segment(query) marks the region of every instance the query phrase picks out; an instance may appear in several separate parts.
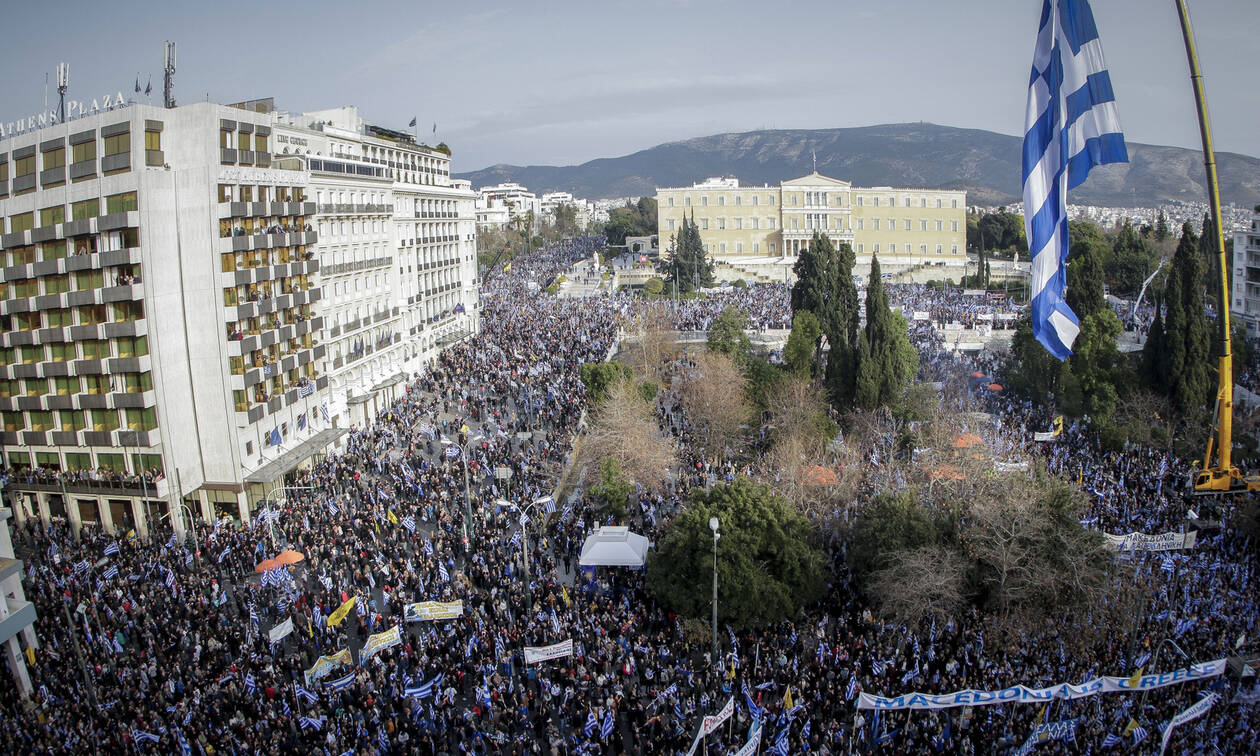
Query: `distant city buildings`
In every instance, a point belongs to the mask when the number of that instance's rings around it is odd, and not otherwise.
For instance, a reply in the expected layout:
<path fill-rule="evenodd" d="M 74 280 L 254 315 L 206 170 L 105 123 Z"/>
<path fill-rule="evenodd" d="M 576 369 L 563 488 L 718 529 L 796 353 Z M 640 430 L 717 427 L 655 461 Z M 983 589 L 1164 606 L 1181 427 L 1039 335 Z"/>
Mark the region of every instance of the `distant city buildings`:
<path fill-rule="evenodd" d="M 1236 227 L 1233 234 L 1232 291 L 1231 313 L 1242 321 L 1249 337 L 1260 337 L 1260 205 L 1251 214 L 1250 222 L 1244 226 Z"/>
<path fill-rule="evenodd" d="M 870 255 L 899 266 L 965 263 L 966 195 L 965 191 L 882 187 L 854 187 L 848 182 L 814 173 L 773 186 L 740 186 L 736 178 L 712 178 L 685 188 L 657 188 L 659 237 L 662 254 L 667 254 L 684 218 L 695 220 L 705 249 L 715 260 L 736 262 L 762 258 L 794 258 L 804 250 L 815 233 L 823 234 L 836 244 L 847 242 L 869 263 Z"/>
<path fill-rule="evenodd" d="M 1067 207 L 1069 219 L 1091 221 L 1105 229 L 1117 228 L 1128 222 L 1137 228 L 1146 225 L 1155 226 L 1160 210 L 1164 211 L 1170 232 L 1179 237 L 1182 224 L 1189 222 L 1197 233 L 1201 233 L 1203 217 L 1211 211 L 1206 202 L 1175 202 L 1153 207 L 1113 207 L 1082 205 L 1071 205 Z M 1228 234 L 1228 229 L 1244 227 L 1250 223 L 1250 209 L 1225 204 L 1222 208 L 1223 222 Z M 1004 209 L 1011 213 L 1023 214 L 1023 202 L 1016 202 L 1005 205 L 979 205 L 968 207 L 969 212 L 992 213 Z"/>

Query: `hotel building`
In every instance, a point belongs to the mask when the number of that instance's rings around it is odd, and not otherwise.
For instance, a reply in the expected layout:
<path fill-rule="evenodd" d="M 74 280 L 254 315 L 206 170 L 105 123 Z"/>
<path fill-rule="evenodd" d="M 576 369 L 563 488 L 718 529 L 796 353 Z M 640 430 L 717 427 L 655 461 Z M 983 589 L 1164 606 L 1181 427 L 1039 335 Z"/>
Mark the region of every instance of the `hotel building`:
<path fill-rule="evenodd" d="M 836 244 L 844 242 L 851 244 L 861 264 L 869 265 L 871 255 L 878 255 L 885 269 L 940 264 L 965 265 L 966 191 L 880 187 L 862 188 L 815 173 L 772 186 L 740 186 L 738 180 L 730 178 L 711 179 L 687 188 L 657 188 L 658 228 L 662 252 L 667 255 L 684 217 L 695 219 L 706 250 L 715 260 L 731 263 L 768 264 L 773 257 L 779 265 L 791 265 L 816 232 L 824 234 Z"/>
<path fill-rule="evenodd" d="M 474 194 L 449 183 L 449 158 L 392 132 L 374 131 L 350 110 L 290 117 L 257 100 L 238 107 L 201 103 L 170 109 L 131 104 L 0 140 L 0 410 L 4 464 L 13 470 L 4 494 L 18 518 L 65 518 L 76 530 L 86 524 L 145 533 L 158 522 L 181 531 L 188 519 L 245 518 L 297 467 L 319 455 L 352 425 L 364 423 L 395 396 L 408 372 L 417 372 L 445 345 L 476 329 Z"/>
<path fill-rule="evenodd" d="M 1233 303 L 1231 310 L 1235 317 L 1240 318 L 1244 325 L 1248 336 L 1253 338 L 1260 335 L 1260 206 L 1256 206 L 1255 211 L 1249 224 L 1245 226 L 1239 226 L 1234 229 L 1232 288 Z"/>

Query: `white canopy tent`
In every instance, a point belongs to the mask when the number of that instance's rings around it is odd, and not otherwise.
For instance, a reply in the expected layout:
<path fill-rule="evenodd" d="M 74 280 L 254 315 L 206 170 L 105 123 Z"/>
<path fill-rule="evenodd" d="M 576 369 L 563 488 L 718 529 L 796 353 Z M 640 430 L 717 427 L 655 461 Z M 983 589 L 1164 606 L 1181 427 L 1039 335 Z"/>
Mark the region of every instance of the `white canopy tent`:
<path fill-rule="evenodd" d="M 649 543 L 646 537 L 630 532 L 627 526 L 607 526 L 600 528 L 585 540 L 579 560 L 580 566 L 608 566 L 642 568 L 645 563 Z"/>

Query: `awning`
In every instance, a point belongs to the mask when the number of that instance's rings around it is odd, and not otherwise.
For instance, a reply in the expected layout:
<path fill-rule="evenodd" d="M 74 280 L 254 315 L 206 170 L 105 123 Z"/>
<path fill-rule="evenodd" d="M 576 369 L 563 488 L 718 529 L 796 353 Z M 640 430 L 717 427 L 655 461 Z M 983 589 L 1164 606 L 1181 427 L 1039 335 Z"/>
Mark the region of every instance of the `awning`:
<path fill-rule="evenodd" d="M 401 372 L 373 386 L 371 390 L 376 391 L 393 386 L 401 382 L 405 379 L 405 374 Z"/>
<path fill-rule="evenodd" d="M 462 329 L 448 334 L 436 340 L 437 346 L 445 346 L 459 342 L 471 334 L 471 331 L 467 329 Z"/>
<path fill-rule="evenodd" d="M 301 442 L 294 448 L 282 453 L 280 457 L 267 463 L 257 470 L 245 476 L 245 482 L 263 484 L 272 482 L 297 467 L 301 462 L 325 449 L 342 435 L 348 433 L 348 429 L 340 428 L 330 428 L 319 432 L 310 438 Z"/>
<path fill-rule="evenodd" d="M 644 567 L 648 548 L 648 538 L 631 532 L 624 526 L 602 527 L 594 534 L 587 538 L 582 549 L 579 561 L 580 566 L 597 566 Z"/>

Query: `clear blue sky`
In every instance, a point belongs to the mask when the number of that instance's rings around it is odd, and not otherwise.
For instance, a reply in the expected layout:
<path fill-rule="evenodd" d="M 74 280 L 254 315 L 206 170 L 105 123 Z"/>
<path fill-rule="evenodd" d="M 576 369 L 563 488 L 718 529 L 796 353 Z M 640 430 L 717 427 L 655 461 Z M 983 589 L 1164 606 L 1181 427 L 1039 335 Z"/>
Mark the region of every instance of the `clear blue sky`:
<path fill-rule="evenodd" d="M 616 156 L 664 142 L 716 133 L 764 128 L 823 128 L 921 120 L 1022 134 L 1026 87 L 1041 0 L 832 0 L 770 3 L 733 0 L 604 0 L 581 2 L 389 2 L 219 3 L 63 2 L 18 2 L 4 12 L 6 72 L 0 84 L 0 119 L 8 121 L 42 109 L 45 77 L 61 59 L 71 64 L 71 96 L 83 99 L 120 89 L 130 95 L 138 71 L 142 88 L 151 75 L 158 102 L 163 39 L 178 41 L 177 100 L 186 103 L 208 98 L 222 103 L 273 95 L 281 109 L 308 110 L 355 103 L 372 122 L 401 129 L 416 115 L 424 139 L 437 122 L 438 138 L 452 145 L 456 172 L 501 162 L 566 164 Z M 1173 0 L 1092 0 L 1127 136 L 1131 141 L 1198 147 L 1198 134 Z M 1260 155 L 1260 86 L 1255 51 L 1260 48 L 1260 0 L 1191 0 L 1218 150 Z"/>

